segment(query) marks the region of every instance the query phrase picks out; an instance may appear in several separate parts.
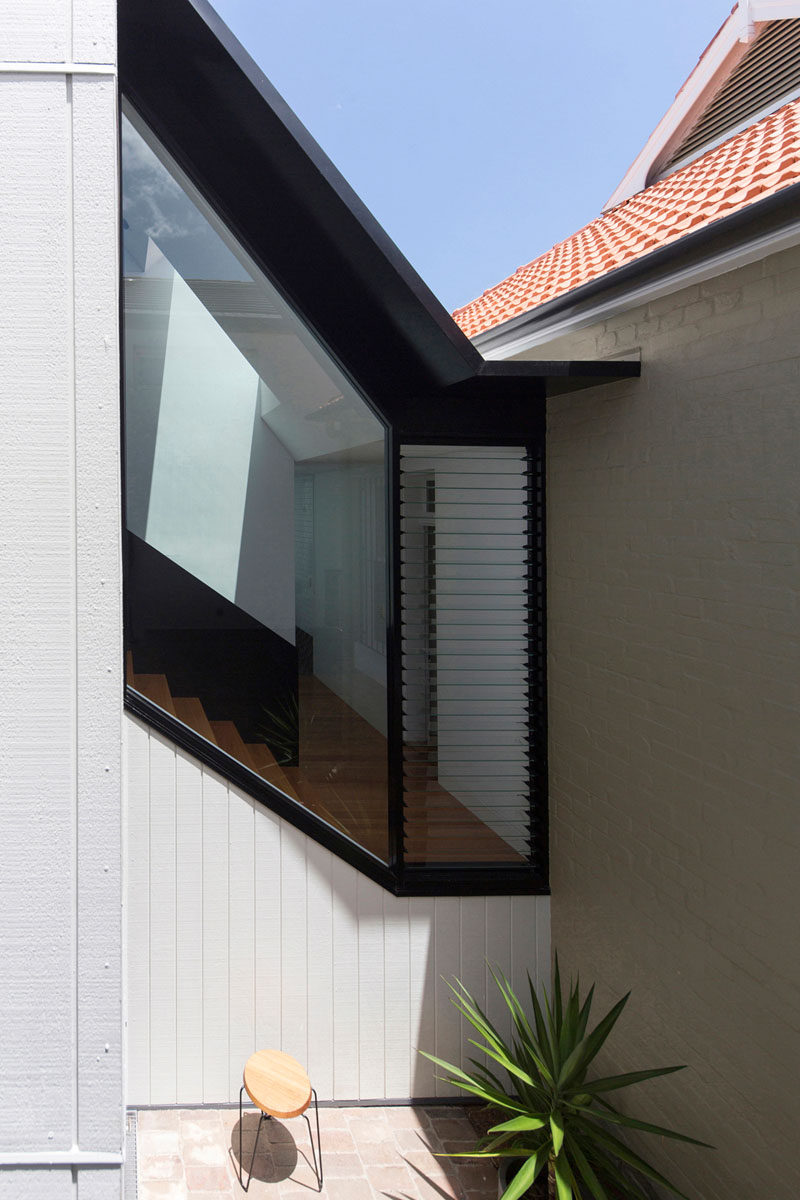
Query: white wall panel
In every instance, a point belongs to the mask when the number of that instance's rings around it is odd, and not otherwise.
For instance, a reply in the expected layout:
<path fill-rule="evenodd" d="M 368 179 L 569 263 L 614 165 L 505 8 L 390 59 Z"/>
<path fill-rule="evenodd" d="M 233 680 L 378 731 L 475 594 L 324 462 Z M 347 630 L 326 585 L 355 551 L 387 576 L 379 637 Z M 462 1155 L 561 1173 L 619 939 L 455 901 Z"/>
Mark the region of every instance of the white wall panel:
<path fill-rule="evenodd" d="M 460 954 L 460 920 L 463 901 L 456 897 L 436 897 L 434 904 L 434 941 L 435 999 L 434 1008 L 436 1055 L 450 1062 L 460 1063 L 462 1046 L 460 1021 L 451 1002 L 451 992 L 444 982 L 460 976 L 461 969 Z M 437 1077 L 436 1084 L 436 1095 L 447 1095 L 456 1094 L 456 1089 Z"/>
<path fill-rule="evenodd" d="M 8 3 L 4 5 L 0 25 L 0 61 L 17 62 L 63 62 L 72 49 L 67 44 L 71 0 L 26 0 L 25 4 Z M 109 23 L 113 37 L 114 17 L 111 13 Z M 91 3 L 82 5 L 87 8 L 92 8 Z M 74 6 L 80 8 L 80 2 Z"/>
<path fill-rule="evenodd" d="M 283 826 L 281 840 L 282 852 L 280 865 L 282 904 L 279 950 L 280 975 L 282 987 L 281 1047 L 302 1062 L 307 1060 L 307 1010 L 308 996 L 307 953 L 307 914 L 305 837 L 292 827 Z"/>
<path fill-rule="evenodd" d="M 41 1200 L 45 1195 L 48 1200 L 76 1200 L 76 1193 L 72 1179 L 71 1172 L 63 1169 L 47 1169 L 43 1170 L 29 1169 L 0 1171 L 0 1200 Z M 109 1188 L 108 1195 L 112 1197 L 116 1193 Z"/>
<path fill-rule="evenodd" d="M 74 849 L 75 841 L 75 527 L 73 505 L 72 345 L 70 256 L 71 228 L 63 217 L 70 184 L 66 80 L 7 76 L 0 80 L 0 125 L 3 131 L 3 162 L 14 167 L 0 172 L 0 290 L 9 299 L 0 322 L 0 361 L 4 401 L 0 407 L 0 510 L 3 514 L 0 667 L 0 778 L 3 787 L 0 850 L 0 951 L 4 970 L 0 985 L 0 1148 L 6 1151 L 70 1147 L 74 1115 L 72 1093 L 75 981 Z"/>
<path fill-rule="evenodd" d="M 435 901 L 431 898 L 419 898 L 409 902 L 409 1010 L 411 1027 L 409 1073 L 411 1095 L 432 1096 L 436 1094 L 436 1067 L 420 1054 L 420 1050 L 436 1053 L 436 1024 L 434 1003 L 437 981 L 434 961 Z"/>
<path fill-rule="evenodd" d="M 0 293 L 5 297 L 0 322 L 0 505 L 3 533 L 0 549 L 0 727 L 0 962 L 0 1147 L 8 1157 L 57 1151 L 120 1154 L 123 1130 L 122 996 L 121 613 L 119 535 L 119 469 L 116 86 L 114 77 L 115 9 L 107 0 L 31 0 L 5 6 L 0 23 L 0 61 L 46 65 L 46 73 L 5 71 L 0 79 L 3 169 L 0 173 Z M 78 1196 L 81 1171 L 33 1169 L 1 1172 L 0 1195 Z M 76 76 L 58 67 L 74 59 L 73 15 L 108 51 L 108 75 Z M 105 1196 L 120 1194 L 120 1171 L 104 1172 Z M 133 869 L 149 863 L 134 824 Z M 150 835 L 147 810 L 139 814 L 138 834 Z M 146 886 L 133 922 L 139 921 L 150 894 Z M 148 790 L 139 777 L 135 791 L 146 803 Z M 134 1026 L 133 1044 L 151 1041 Z M 136 780 L 136 746 L 132 744 L 131 776 Z"/>
<path fill-rule="evenodd" d="M 458 976 L 480 1007 L 485 1010 L 486 998 L 486 968 L 487 952 L 486 929 L 486 897 L 466 897 L 460 903 L 460 966 Z M 468 1022 L 462 1018 L 460 1028 L 461 1066 L 465 1065 L 473 1049 L 466 1044 L 466 1038 L 474 1035 Z"/>
<path fill-rule="evenodd" d="M 118 290 L 116 251 L 118 232 L 116 162 L 117 97 L 114 76 L 78 76 L 71 83 L 73 210 L 73 291 L 75 424 L 77 823 L 77 960 L 78 1124 L 81 1143 L 88 1148 L 119 1147 L 123 1124 L 121 1077 L 122 1067 L 121 791 L 121 650 L 122 640 L 119 567 Z M 113 38 L 113 18 L 97 28 Z"/>
<path fill-rule="evenodd" d="M 203 1101 L 209 1102 L 227 1099 L 229 1095 L 229 952 L 228 929 L 229 925 L 228 798 L 227 788 L 217 777 L 209 773 L 202 773 L 203 799 L 203 849 L 202 860 L 203 882 L 203 927 L 200 948 L 202 956 L 203 1002 Z M 151 736 L 151 744 L 157 740 Z"/>
<path fill-rule="evenodd" d="M 72 54 L 75 62 L 84 63 L 114 63 L 116 58 L 116 18 L 117 0 L 72 0 Z"/>
<path fill-rule="evenodd" d="M 241 1065 L 249 1056 L 255 1040 L 255 906 L 254 902 L 255 856 L 254 819 L 253 804 L 229 796 L 229 846 L 229 977 L 236 985 L 229 990 L 229 1016 L 230 1022 L 229 1047 L 230 1099 L 236 1098 L 241 1085 Z"/>
<path fill-rule="evenodd" d="M 333 935 L 332 856 L 318 844 L 308 841 L 306 845 L 307 859 L 307 900 L 308 1024 L 308 1070 L 312 1074 L 318 1093 L 333 1094 L 333 1049 L 334 1041 L 333 1000 L 331 984 L 333 968 Z"/>
<path fill-rule="evenodd" d="M 174 1103 L 176 1099 L 177 1007 L 177 896 L 176 857 L 176 755 L 174 747 L 165 742 L 151 739 L 150 744 L 150 876 L 151 886 L 150 921 L 150 1069 L 152 1093 L 159 1103 Z"/>
<path fill-rule="evenodd" d="M 202 957 L 194 950 L 203 935 L 202 889 L 202 778 L 190 759 L 178 750 L 176 757 L 176 907 L 175 911 L 176 929 L 175 947 L 176 957 L 176 1038 L 177 1092 L 191 1091 L 200 1094 L 202 1090 L 203 1002 Z"/>
<path fill-rule="evenodd" d="M 359 1096 L 363 1098 L 379 1098 L 384 1095 L 385 1050 L 384 1045 L 385 1028 L 384 1011 L 384 951 L 382 890 L 376 883 L 359 873 L 357 877 L 358 969 Z"/>
<path fill-rule="evenodd" d="M 261 809 L 256 815 L 254 835 L 256 854 L 255 898 L 255 1013 L 257 1046 L 278 1046 L 281 1041 L 281 986 L 280 973 L 275 967 L 275 947 L 279 945 L 281 917 L 280 862 L 282 825 L 278 818 Z"/>
<path fill-rule="evenodd" d="M 359 1097 L 359 1046 L 358 963 L 357 872 L 340 859 L 334 858 L 332 864 L 333 902 L 333 955 L 334 1043 L 334 1096 Z"/>
<path fill-rule="evenodd" d="M 394 897 L 384 890 L 383 906 L 384 960 L 383 964 L 384 986 L 385 1097 L 401 1097 L 409 1093 L 409 1056 L 413 1038 L 416 1034 L 411 1025 L 411 986 L 409 966 L 410 944 L 410 901 L 405 898 Z"/>
<path fill-rule="evenodd" d="M 487 955 L 486 989 L 487 1003 L 487 1014 L 498 1029 L 506 1037 L 510 1036 L 511 1028 L 510 1016 L 499 992 L 493 981 L 489 968 L 503 972 L 507 978 L 510 974 L 511 962 L 511 947 L 512 897 L 498 897 L 491 908 L 487 907 L 486 934 L 487 946 L 491 948 L 491 953 Z M 542 898 L 540 905 L 546 902 L 546 898 Z M 537 911 L 537 918 L 541 912 L 540 907 Z"/>
<path fill-rule="evenodd" d="M 134 1093 L 150 1093 L 150 961 L 149 957 L 150 881 L 149 734 L 143 725 L 126 725 L 125 756 L 124 760 L 126 827 L 126 941 L 129 961 L 136 964 L 136 970 L 127 974 L 127 1087 Z M 135 796 L 135 804 L 128 804 L 128 794 Z"/>
<path fill-rule="evenodd" d="M 129 1104 L 218 1103 L 236 1099 L 244 1060 L 257 1047 L 277 1046 L 303 1060 L 321 1099 L 356 1100 L 449 1094 L 417 1048 L 461 1062 L 464 1032 L 442 976 L 461 975 L 475 996 L 498 1009 L 486 984 L 486 958 L 519 980 L 547 946 L 548 899 L 542 897 L 396 898 L 169 744 L 132 717 L 126 715 L 129 867 Z M 152 1074 L 134 1067 L 149 1037 Z M 177 1004 L 170 1047 L 167 1010 Z M 150 845 L 150 870 L 144 870 L 143 856 Z M 193 990 L 203 1013 L 189 1002 Z M 170 781 L 176 795 L 165 795 Z"/>

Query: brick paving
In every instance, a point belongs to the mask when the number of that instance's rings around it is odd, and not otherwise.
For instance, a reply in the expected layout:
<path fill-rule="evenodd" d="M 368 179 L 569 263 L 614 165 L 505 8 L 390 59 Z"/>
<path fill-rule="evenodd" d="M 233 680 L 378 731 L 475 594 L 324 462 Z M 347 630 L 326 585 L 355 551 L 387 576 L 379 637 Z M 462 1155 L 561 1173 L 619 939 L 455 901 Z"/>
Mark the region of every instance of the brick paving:
<path fill-rule="evenodd" d="M 436 1152 L 466 1150 L 475 1146 L 476 1134 L 461 1106 L 320 1108 L 324 1179 L 322 1200 L 497 1200 L 497 1173 L 491 1163 L 436 1157 Z M 245 1195 L 239 1183 L 239 1109 L 168 1109 L 141 1110 L 138 1115 L 137 1151 L 138 1169 L 138 1200 L 237 1200 Z M 306 1123 L 301 1117 L 290 1121 L 272 1120 L 262 1127 L 248 1197 L 258 1200 L 309 1200 L 318 1195 Z M 258 1122 L 258 1112 L 246 1109 L 243 1122 L 243 1152 L 246 1180 Z"/>

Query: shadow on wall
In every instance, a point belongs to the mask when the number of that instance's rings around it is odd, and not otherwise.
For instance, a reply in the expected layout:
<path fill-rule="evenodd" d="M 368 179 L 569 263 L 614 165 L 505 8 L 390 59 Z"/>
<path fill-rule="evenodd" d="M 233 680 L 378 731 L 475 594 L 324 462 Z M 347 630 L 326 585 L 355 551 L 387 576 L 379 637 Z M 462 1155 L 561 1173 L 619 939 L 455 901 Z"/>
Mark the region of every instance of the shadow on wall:
<path fill-rule="evenodd" d="M 417 1053 L 418 1046 L 457 1064 L 464 1050 L 464 1031 L 444 980 L 458 975 L 499 1024 L 505 1015 L 487 984 L 487 958 L 520 984 L 527 970 L 541 978 L 549 969 L 549 902 L 547 896 L 397 898 L 231 786 L 130 715 L 125 714 L 128 779 L 128 1105 L 219 1104 L 237 1100 L 243 1065 L 255 1048 L 280 1047 L 306 1065 L 321 1100 L 352 1101 L 442 1096 L 455 1093 L 434 1078 L 434 1067 Z"/>

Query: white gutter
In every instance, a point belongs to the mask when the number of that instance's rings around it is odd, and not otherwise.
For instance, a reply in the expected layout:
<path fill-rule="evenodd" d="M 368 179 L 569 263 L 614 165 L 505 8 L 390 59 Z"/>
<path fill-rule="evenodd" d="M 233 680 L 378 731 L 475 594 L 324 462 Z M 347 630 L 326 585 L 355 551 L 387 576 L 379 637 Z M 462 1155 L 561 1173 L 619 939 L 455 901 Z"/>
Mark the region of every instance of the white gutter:
<path fill-rule="evenodd" d="M 569 333 L 574 332 L 691 285 L 703 282 L 773 254 L 800 244 L 800 219 L 791 225 L 774 232 L 754 237 L 728 250 L 711 255 L 697 263 L 671 272 L 654 280 L 633 286 L 618 295 L 604 299 L 588 300 L 583 307 L 576 298 L 575 307 L 566 313 L 560 311 L 549 317 L 545 314 L 537 315 L 537 310 L 473 337 L 472 342 L 487 360 L 506 360 Z M 562 299 L 568 301 L 569 293 Z"/>
<path fill-rule="evenodd" d="M 98 1167 L 121 1167 L 125 1161 L 122 1153 L 98 1152 L 80 1150 L 76 1145 L 66 1151 L 47 1150 L 34 1152 L 0 1153 L 0 1168 Z"/>

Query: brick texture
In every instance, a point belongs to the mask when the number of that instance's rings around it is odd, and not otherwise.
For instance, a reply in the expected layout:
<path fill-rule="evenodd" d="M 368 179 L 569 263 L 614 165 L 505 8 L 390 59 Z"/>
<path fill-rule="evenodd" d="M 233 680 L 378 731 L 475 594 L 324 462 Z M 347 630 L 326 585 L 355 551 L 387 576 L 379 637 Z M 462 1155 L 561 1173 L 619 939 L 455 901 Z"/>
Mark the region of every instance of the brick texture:
<path fill-rule="evenodd" d="M 640 1087 L 631 1110 L 715 1144 L 715 1152 L 655 1141 L 648 1155 L 695 1200 L 747 1197 L 794 1200 L 800 1191 L 798 1068 L 800 1061 L 800 971 L 797 924 L 800 901 L 800 643 L 800 359 L 800 248 L 779 254 L 539 348 L 527 358 L 590 358 L 641 350 L 643 378 L 554 399 L 549 406 L 548 599 L 553 940 L 565 967 L 597 981 L 600 1005 L 634 989 L 602 1067 L 622 1070 L 685 1062 L 690 1070 Z"/>

